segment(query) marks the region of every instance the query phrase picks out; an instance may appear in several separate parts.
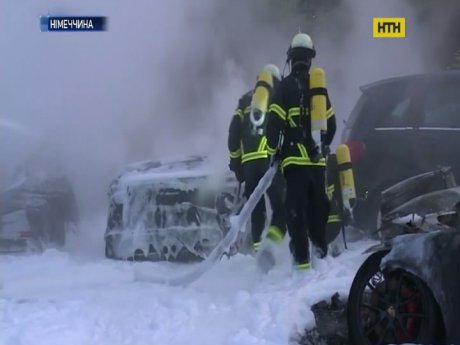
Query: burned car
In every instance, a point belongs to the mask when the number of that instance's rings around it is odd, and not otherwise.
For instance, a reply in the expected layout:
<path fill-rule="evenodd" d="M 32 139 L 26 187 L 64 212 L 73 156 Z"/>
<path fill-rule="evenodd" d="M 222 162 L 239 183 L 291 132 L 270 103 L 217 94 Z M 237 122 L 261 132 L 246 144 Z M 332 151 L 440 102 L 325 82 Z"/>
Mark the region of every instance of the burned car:
<path fill-rule="evenodd" d="M 20 252 L 29 250 L 41 250 L 46 246 L 60 247 L 64 246 L 67 232 L 75 228 L 78 221 L 78 212 L 76 200 L 73 188 L 68 179 L 62 175 L 33 171 L 23 171 L 18 174 L 11 185 L 0 193 L 0 252 Z"/>
<path fill-rule="evenodd" d="M 192 156 L 184 159 L 157 161 L 146 161 L 130 165 L 109 186 L 109 207 L 107 225 L 105 236 L 105 254 L 107 258 L 161 261 L 192 261 L 204 259 L 223 238 L 229 229 L 229 216 L 236 202 L 239 190 L 237 182 L 230 171 L 226 171 L 221 174 L 213 173 L 209 159 L 204 156 Z"/>
<path fill-rule="evenodd" d="M 354 344 L 393 344 L 411 343 L 424 344 L 460 342 L 460 330 L 458 326 L 460 319 L 460 224 L 459 216 L 460 202 L 460 189 L 450 168 L 441 168 L 434 171 L 418 175 L 400 182 L 382 192 L 380 209 L 381 223 L 379 230 L 381 243 L 369 249 L 366 253 L 371 253 L 358 270 L 351 286 L 348 299 L 347 316 L 350 341 Z"/>

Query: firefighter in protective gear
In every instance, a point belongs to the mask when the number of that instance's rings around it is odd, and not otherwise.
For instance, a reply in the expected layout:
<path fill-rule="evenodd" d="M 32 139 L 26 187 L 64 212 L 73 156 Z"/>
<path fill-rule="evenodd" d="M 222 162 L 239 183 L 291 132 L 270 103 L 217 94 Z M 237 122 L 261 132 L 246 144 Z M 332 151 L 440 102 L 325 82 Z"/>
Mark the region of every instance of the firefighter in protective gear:
<path fill-rule="evenodd" d="M 270 154 L 280 158 L 280 166 L 286 180 L 286 212 L 288 231 L 291 239 L 290 246 L 296 268 L 300 270 L 309 270 L 310 264 L 309 238 L 316 248 L 321 258 L 327 255 L 327 245 L 325 235 L 325 230 L 330 206 L 326 192 L 325 179 L 326 156 L 336 131 L 336 124 L 335 115 L 325 87 L 318 89 L 313 93 L 310 87 L 310 73 L 311 61 L 317 55 L 310 36 L 304 33 L 297 33 L 293 39 L 287 53 L 287 60 L 290 64 L 291 70 L 290 74 L 281 81 L 274 94 L 269 109 L 267 123 L 267 148 Z M 320 143 L 315 141 L 312 135 L 311 106 L 311 98 L 319 94 L 326 97 L 324 115 L 326 119 L 327 129 L 320 132 Z M 279 139 L 281 135 L 283 139 L 280 146 Z"/>
<path fill-rule="evenodd" d="M 230 167 L 239 182 L 245 182 L 244 196 L 248 199 L 260 180 L 268 169 L 270 163 L 266 143 L 267 143 L 266 134 L 267 113 L 271 94 L 280 81 L 281 75 L 278 67 L 272 64 L 267 64 L 258 75 L 255 88 L 245 94 L 240 98 L 229 128 L 228 147 L 230 154 Z M 275 177 L 267 193 L 272 211 L 272 216 L 266 237 L 276 243 L 282 241 L 286 230 L 283 196 L 285 185 L 283 176 L 279 173 Z M 261 243 L 261 238 L 266 222 L 266 210 L 265 199 L 262 198 L 251 215 L 251 228 L 253 248 L 257 253 Z"/>

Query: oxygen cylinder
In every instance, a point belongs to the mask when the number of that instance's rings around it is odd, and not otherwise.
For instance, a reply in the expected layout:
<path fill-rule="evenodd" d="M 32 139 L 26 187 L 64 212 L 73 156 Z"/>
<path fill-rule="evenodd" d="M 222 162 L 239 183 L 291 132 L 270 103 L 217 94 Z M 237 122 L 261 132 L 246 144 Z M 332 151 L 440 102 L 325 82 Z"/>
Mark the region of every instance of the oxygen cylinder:
<path fill-rule="evenodd" d="M 271 73 L 267 70 L 263 70 L 257 75 L 257 80 L 252 98 L 251 104 L 250 119 L 252 124 L 256 127 L 260 126 L 264 123 L 265 115 L 267 111 L 270 93 L 273 86 L 273 78 Z"/>
<path fill-rule="evenodd" d="M 312 136 L 318 147 L 321 143 L 321 131 L 327 131 L 327 126 L 326 83 L 325 71 L 321 68 L 313 68 L 310 73 L 310 91 L 311 97 L 310 112 L 311 124 Z"/>
<path fill-rule="evenodd" d="M 339 174 L 339 178 L 342 198 L 344 207 L 349 211 L 351 216 L 352 205 L 354 204 L 356 198 L 356 194 L 353 174 L 351 162 L 350 152 L 348 146 L 344 144 L 341 144 L 337 146 L 336 154 Z"/>

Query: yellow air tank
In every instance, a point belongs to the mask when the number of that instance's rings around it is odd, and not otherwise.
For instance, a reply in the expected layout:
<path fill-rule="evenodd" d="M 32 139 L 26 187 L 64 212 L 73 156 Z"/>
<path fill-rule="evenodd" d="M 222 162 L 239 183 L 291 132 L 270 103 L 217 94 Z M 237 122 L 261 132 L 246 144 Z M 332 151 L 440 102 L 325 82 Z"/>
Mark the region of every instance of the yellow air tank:
<path fill-rule="evenodd" d="M 344 144 L 340 144 L 337 148 L 336 153 L 339 174 L 339 178 L 342 197 L 344 207 L 351 213 L 352 207 L 354 203 L 356 198 L 356 194 L 353 174 L 350 153 L 348 146 Z"/>
<path fill-rule="evenodd" d="M 313 68 L 310 73 L 310 86 L 311 102 L 310 106 L 311 124 L 312 136 L 316 143 L 320 145 L 320 137 L 321 131 L 325 131 L 327 130 L 326 87 L 326 79 L 324 70 L 321 68 Z"/>
<path fill-rule="evenodd" d="M 260 126 L 264 123 L 265 115 L 267 111 L 270 94 L 270 92 L 273 86 L 273 78 L 271 73 L 267 70 L 263 70 L 257 75 L 257 80 L 252 98 L 250 115 L 250 119 L 252 123 L 255 127 Z"/>

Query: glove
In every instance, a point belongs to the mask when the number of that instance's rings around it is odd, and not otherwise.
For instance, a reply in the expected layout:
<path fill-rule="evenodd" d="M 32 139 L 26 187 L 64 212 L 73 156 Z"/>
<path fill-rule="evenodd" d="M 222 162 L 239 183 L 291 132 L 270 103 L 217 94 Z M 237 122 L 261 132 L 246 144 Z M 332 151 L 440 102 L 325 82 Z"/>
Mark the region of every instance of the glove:
<path fill-rule="evenodd" d="M 328 156 L 331 152 L 329 145 L 322 144 L 321 147 L 321 152 L 324 157 Z"/>
<path fill-rule="evenodd" d="M 229 169 L 234 172 L 236 178 L 239 183 L 240 183 L 244 182 L 244 178 L 243 169 L 240 159 L 231 159 L 229 165 Z"/>

